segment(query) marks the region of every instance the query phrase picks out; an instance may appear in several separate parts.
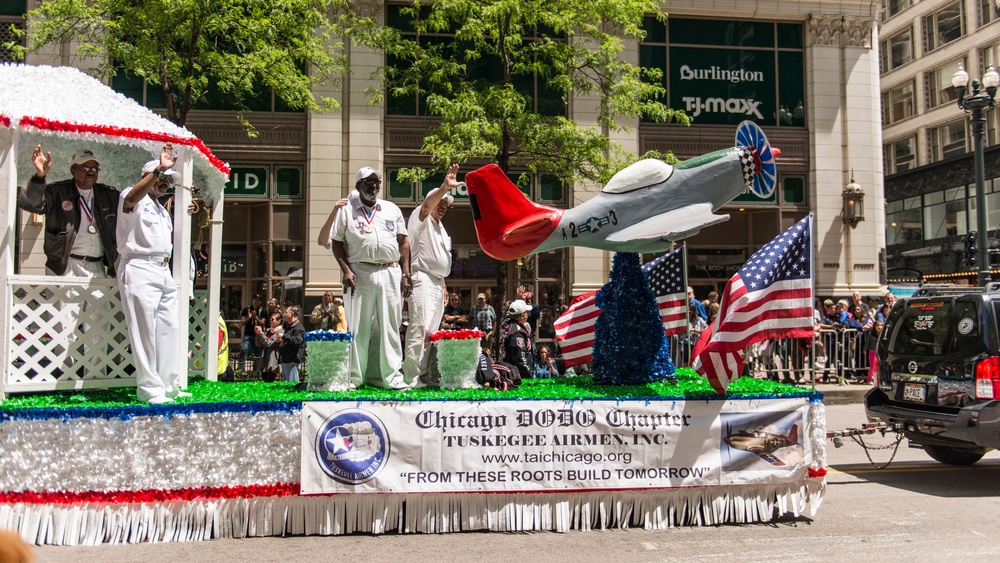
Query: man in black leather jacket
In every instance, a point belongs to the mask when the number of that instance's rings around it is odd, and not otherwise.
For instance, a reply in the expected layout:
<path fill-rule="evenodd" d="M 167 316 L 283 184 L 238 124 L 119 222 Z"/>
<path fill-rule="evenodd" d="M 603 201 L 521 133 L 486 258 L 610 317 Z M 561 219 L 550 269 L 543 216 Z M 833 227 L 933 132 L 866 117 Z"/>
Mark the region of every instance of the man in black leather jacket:
<path fill-rule="evenodd" d="M 20 190 L 18 205 L 22 210 L 45 215 L 45 230 L 44 251 L 46 255 L 46 267 L 52 274 L 88 277 L 114 277 L 117 258 L 116 226 L 119 191 L 112 187 L 97 183 L 100 167 L 99 162 L 91 150 L 79 150 L 74 153 L 70 169 L 72 179 L 46 184 L 45 179 L 52 165 L 51 153 L 43 154 L 41 145 L 36 145 L 32 157 L 36 172 L 27 185 Z"/>
<path fill-rule="evenodd" d="M 530 307 L 524 301 L 519 299 L 511 303 L 506 314 L 510 320 L 509 332 L 507 332 L 501 345 L 501 355 L 502 361 L 516 366 L 523 380 L 532 378 L 534 373 L 534 358 L 530 325 L 527 323 Z"/>

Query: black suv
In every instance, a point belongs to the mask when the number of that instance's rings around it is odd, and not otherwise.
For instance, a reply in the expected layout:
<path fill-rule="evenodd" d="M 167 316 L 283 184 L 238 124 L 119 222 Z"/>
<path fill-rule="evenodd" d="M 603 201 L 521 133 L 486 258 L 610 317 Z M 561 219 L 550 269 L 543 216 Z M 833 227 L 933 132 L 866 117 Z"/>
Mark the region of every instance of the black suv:
<path fill-rule="evenodd" d="M 868 418 L 903 424 L 905 436 L 914 444 L 921 445 L 933 459 L 947 464 L 964 465 L 975 463 L 989 450 L 1000 447 L 1000 342 L 998 338 L 998 318 L 1000 314 L 1000 283 L 992 283 L 985 287 L 923 287 L 907 299 L 898 301 L 890 312 L 877 344 L 877 387 L 866 394 L 865 407 Z"/>

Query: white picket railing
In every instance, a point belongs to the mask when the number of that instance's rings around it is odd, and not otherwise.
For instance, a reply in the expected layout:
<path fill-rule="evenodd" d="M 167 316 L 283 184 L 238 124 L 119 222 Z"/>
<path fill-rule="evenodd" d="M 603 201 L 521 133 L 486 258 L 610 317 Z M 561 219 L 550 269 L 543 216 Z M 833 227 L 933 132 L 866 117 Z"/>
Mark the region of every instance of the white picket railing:
<path fill-rule="evenodd" d="M 10 365 L 3 375 L 5 379 L 3 387 L 7 392 L 25 392 L 135 386 L 132 356 L 117 283 L 114 278 L 93 278 L 13 275 L 9 277 L 10 298 L 9 351 Z M 206 339 L 207 313 L 206 292 L 197 292 L 195 306 L 190 309 L 189 338 L 189 370 L 202 373 L 208 345 L 215 345 L 215 339 Z"/>

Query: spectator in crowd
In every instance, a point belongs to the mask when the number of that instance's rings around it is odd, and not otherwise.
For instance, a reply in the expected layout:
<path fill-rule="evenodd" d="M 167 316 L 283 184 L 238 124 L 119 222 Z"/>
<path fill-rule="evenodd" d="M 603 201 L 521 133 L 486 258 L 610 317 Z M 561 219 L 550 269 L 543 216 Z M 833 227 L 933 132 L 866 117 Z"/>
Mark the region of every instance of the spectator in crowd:
<path fill-rule="evenodd" d="M 876 351 L 877 343 L 884 326 L 884 321 L 875 320 L 873 326 L 872 330 L 867 333 L 866 342 L 866 348 L 868 356 L 869 368 L 867 378 L 867 383 L 874 384 L 874 376 L 877 371 L 877 360 Z"/>
<path fill-rule="evenodd" d="M 496 314 L 494 308 L 487 302 L 485 293 L 478 293 L 476 303 L 472 308 L 469 315 L 473 327 L 482 331 L 485 334 L 481 341 L 481 347 L 484 351 L 491 350 L 493 345 L 493 341 L 495 334 L 494 330 L 496 322 Z"/>
<path fill-rule="evenodd" d="M 453 163 L 448 169 L 443 183 L 429 193 L 419 207 L 411 213 L 407 226 L 411 260 L 412 292 L 407 300 L 408 315 L 402 371 L 407 384 L 427 384 L 428 368 L 431 352 L 430 335 L 440 327 L 444 313 L 443 298 L 446 277 L 452 270 L 452 241 L 443 224 L 443 218 L 455 200 L 450 191 L 461 186 L 457 179 L 458 165 Z"/>
<path fill-rule="evenodd" d="M 556 378 L 560 375 L 550 350 L 546 345 L 539 346 L 537 361 L 535 365 L 533 377 L 536 379 L 541 379 Z"/>
<path fill-rule="evenodd" d="M 708 317 L 707 312 L 701 302 L 695 298 L 693 287 L 687 287 L 687 292 L 689 303 L 694 306 L 699 317 L 707 321 Z"/>
<path fill-rule="evenodd" d="M 453 292 L 449 296 L 448 304 L 444 308 L 442 328 L 453 330 L 461 329 L 466 327 L 468 322 L 468 317 L 463 307 L 461 307 L 458 293 Z"/>
<path fill-rule="evenodd" d="M 259 355 L 259 350 L 256 346 L 256 327 L 262 327 L 262 320 L 268 317 L 268 311 L 261 304 L 262 299 L 260 294 L 255 294 L 252 299 L 250 305 L 242 310 L 241 315 L 241 319 L 244 327 L 241 345 L 241 355 L 244 359 L 250 357 Z"/>
<path fill-rule="evenodd" d="M 850 345 L 852 354 L 848 357 L 850 365 L 845 365 L 845 372 L 850 371 L 849 382 L 860 382 L 862 378 L 861 374 L 867 370 L 867 353 L 865 348 L 867 332 L 872 330 L 874 326 L 874 321 L 864 310 L 861 305 L 854 305 L 850 315 L 845 320 L 841 327 L 842 332 L 851 330 L 856 332 L 849 340 L 844 339 L 844 345 Z"/>
<path fill-rule="evenodd" d="M 688 325 L 688 330 L 689 344 L 693 347 L 701 334 L 708 326 L 707 321 L 698 315 L 696 308 L 693 304 L 689 304 Z"/>
<path fill-rule="evenodd" d="M 851 316 L 848 302 L 844 299 L 839 299 L 835 306 L 835 310 L 837 314 L 837 319 L 840 324 L 844 325 L 849 317 Z"/>
<path fill-rule="evenodd" d="M 821 332 L 821 340 L 823 347 L 823 353 L 826 359 L 818 358 L 822 363 L 816 367 L 822 367 L 824 371 L 823 375 L 824 381 L 827 381 L 829 374 L 833 372 L 839 354 L 837 333 L 841 325 L 839 321 L 840 317 L 835 304 L 831 299 L 825 299 L 822 304 L 822 311 L 818 321 L 817 327 Z"/>
<path fill-rule="evenodd" d="M 282 370 L 280 352 L 279 347 L 284 330 L 282 325 L 283 319 L 282 315 L 275 313 L 269 316 L 269 326 L 266 330 L 259 326 L 255 326 L 257 347 L 263 351 L 260 368 L 263 380 L 267 382 L 272 382 L 276 380 L 278 375 Z"/>
<path fill-rule="evenodd" d="M 310 316 L 310 321 L 313 325 L 314 330 L 335 330 L 339 320 L 337 316 L 339 311 L 335 305 L 332 291 L 325 291 L 321 299 L 321 302 L 314 307 Z"/>
<path fill-rule="evenodd" d="M 859 291 L 855 290 L 852 294 L 852 301 L 848 309 L 849 311 L 853 311 L 854 306 L 860 306 L 864 309 L 865 313 L 869 313 L 870 311 L 868 304 L 863 300 L 861 295 Z"/>
<path fill-rule="evenodd" d="M 540 316 L 540 309 L 538 305 L 533 303 L 533 296 L 531 292 L 525 291 L 522 296 L 522 298 L 529 307 L 528 322 L 533 335 L 537 335 L 537 327 Z"/>
<path fill-rule="evenodd" d="M 305 360 L 306 350 L 304 337 L 305 331 L 299 318 L 301 313 L 298 306 L 292 306 L 285 309 L 283 333 L 277 336 L 279 344 L 279 352 L 281 363 L 281 369 L 284 382 L 299 383 L 299 364 Z"/>
<path fill-rule="evenodd" d="M 272 298 L 267 301 L 265 314 L 262 318 L 261 323 L 263 323 L 263 319 L 268 317 L 272 314 L 277 313 L 283 316 L 284 314 L 284 309 L 279 303 L 278 298 Z"/>
<path fill-rule="evenodd" d="M 886 292 L 883 297 L 882 302 L 877 311 L 875 317 L 877 321 L 885 322 L 892 307 L 896 301 L 896 296 L 890 292 Z"/>
<path fill-rule="evenodd" d="M 534 377 L 534 359 L 532 335 L 527 321 L 529 310 L 528 305 L 522 300 L 516 300 L 511 303 L 506 315 L 509 320 L 509 330 L 501 344 L 501 361 L 517 366 L 523 380 Z"/>

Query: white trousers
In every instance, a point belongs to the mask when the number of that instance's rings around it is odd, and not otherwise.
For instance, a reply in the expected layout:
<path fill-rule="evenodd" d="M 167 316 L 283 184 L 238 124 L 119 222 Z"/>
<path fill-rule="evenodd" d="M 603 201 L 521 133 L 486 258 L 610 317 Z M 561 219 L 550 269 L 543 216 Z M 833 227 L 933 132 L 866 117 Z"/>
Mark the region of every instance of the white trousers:
<path fill-rule="evenodd" d="M 416 270 L 412 274 L 412 292 L 408 300 L 409 321 L 406 333 L 405 356 L 403 364 L 403 373 L 407 384 L 412 385 L 415 379 L 427 373 L 431 350 L 430 335 L 439 329 L 444 309 L 443 296 L 444 280 Z"/>
<path fill-rule="evenodd" d="M 358 263 L 350 265 L 357 279 L 357 288 L 352 292 L 349 324 L 354 330 L 354 343 L 351 354 L 351 383 L 358 387 L 363 383 L 384 388 L 403 388 L 407 386 L 401 373 L 402 349 L 399 332 L 402 318 L 402 306 L 400 285 L 402 276 L 399 267 L 380 267 Z"/>
<path fill-rule="evenodd" d="M 138 399 L 144 401 L 162 397 L 176 397 L 179 390 L 177 383 L 180 362 L 185 360 L 186 354 L 178 348 L 179 330 L 177 318 L 177 302 L 178 292 L 168 264 L 139 258 L 123 259 L 119 270 L 118 279 L 124 313 L 134 357 Z"/>
<path fill-rule="evenodd" d="M 68 290 L 69 302 L 60 301 L 55 305 L 58 310 L 66 311 L 71 326 L 66 327 L 68 343 L 67 357 L 65 365 L 72 366 L 89 354 L 94 353 L 102 338 L 102 331 L 105 335 L 110 331 L 110 327 L 93 327 L 86 323 L 79 322 L 80 315 L 89 308 L 86 303 L 79 299 L 80 293 L 75 290 Z M 93 262 L 69 257 L 68 266 L 64 275 L 88 278 L 108 278 L 103 262 Z M 104 292 L 99 289 L 89 289 L 89 297 L 92 303 L 102 303 Z M 88 333 L 92 334 L 84 341 L 88 343 L 77 348 L 78 333 Z M 47 275 L 60 275 L 50 270 L 46 269 Z M 77 373 L 81 378 L 85 373 Z"/>

